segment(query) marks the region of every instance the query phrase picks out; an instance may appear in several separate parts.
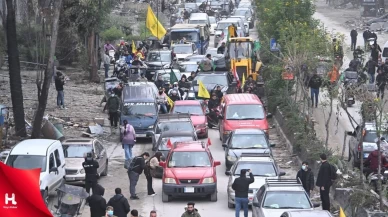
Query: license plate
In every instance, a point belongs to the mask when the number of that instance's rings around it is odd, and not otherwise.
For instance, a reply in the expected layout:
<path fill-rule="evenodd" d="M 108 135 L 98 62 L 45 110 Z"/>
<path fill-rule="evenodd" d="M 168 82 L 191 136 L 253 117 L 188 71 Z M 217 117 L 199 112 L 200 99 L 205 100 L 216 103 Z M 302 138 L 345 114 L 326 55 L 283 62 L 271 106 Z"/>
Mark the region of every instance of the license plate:
<path fill-rule="evenodd" d="M 185 187 L 184 190 L 185 193 L 194 193 L 194 187 Z"/>
<path fill-rule="evenodd" d="M 150 72 L 151 75 L 152 73 L 152 75 L 156 73 L 154 72 Z"/>
<path fill-rule="evenodd" d="M 348 98 L 348 100 L 353 101 L 355 99 L 353 98 Z"/>
<path fill-rule="evenodd" d="M 370 153 L 364 153 L 364 158 L 368 158 L 369 154 Z"/>
<path fill-rule="evenodd" d="M 67 180 L 72 181 L 76 180 L 75 179 L 74 177 L 70 177 L 68 178 L 67 179 Z"/>
<path fill-rule="evenodd" d="M 136 137 L 146 137 L 146 134 L 136 134 Z"/>

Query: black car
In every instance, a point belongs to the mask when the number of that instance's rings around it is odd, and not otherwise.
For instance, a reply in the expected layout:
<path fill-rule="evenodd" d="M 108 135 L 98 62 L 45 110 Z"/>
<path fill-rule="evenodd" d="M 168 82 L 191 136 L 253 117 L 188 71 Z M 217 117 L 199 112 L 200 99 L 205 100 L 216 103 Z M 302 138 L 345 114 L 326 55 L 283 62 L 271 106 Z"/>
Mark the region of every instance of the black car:
<path fill-rule="evenodd" d="M 172 68 L 173 60 L 174 58 L 171 50 L 153 50 L 148 52 L 145 62 L 147 66 L 146 75 L 145 75 L 148 80 L 152 80 L 154 76 L 154 71 L 164 69 L 168 69 Z"/>
<path fill-rule="evenodd" d="M 226 171 L 230 170 L 231 166 L 235 163 L 242 153 L 272 153 L 270 148 L 275 146 L 275 144 L 270 144 L 266 135 L 264 131 L 257 129 L 238 129 L 230 133 L 225 143 L 222 145 L 225 149 L 225 161 Z"/>
<path fill-rule="evenodd" d="M 208 72 L 199 72 L 195 78 L 194 79 L 192 85 L 192 89 L 189 91 L 194 93 L 193 95 L 193 99 L 201 99 L 201 97 L 198 97 L 199 82 L 197 81 L 201 81 L 210 94 L 214 90 L 215 90 L 217 86 L 221 86 L 221 91 L 224 95 L 227 94 L 236 93 L 237 85 L 237 81 L 234 79 L 232 74 L 226 71 L 212 71 Z M 189 97 L 192 96 L 189 92 Z"/>

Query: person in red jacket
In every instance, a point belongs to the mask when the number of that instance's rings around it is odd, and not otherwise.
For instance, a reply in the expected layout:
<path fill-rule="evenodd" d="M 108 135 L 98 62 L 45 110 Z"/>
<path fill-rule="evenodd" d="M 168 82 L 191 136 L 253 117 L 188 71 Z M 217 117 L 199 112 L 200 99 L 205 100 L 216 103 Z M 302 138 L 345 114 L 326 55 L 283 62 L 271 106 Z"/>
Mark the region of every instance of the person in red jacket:
<path fill-rule="evenodd" d="M 369 169 L 368 167 L 365 171 L 366 178 L 367 177 L 373 172 L 377 172 L 378 170 L 379 163 L 378 162 L 378 150 L 375 150 L 369 154 L 368 158 L 364 161 L 364 165 L 369 165 Z M 381 152 L 381 165 L 382 171 L 381 171 L 383 174 L 384 167 L 387 163 L 387 161 L 384 155 Z"/>

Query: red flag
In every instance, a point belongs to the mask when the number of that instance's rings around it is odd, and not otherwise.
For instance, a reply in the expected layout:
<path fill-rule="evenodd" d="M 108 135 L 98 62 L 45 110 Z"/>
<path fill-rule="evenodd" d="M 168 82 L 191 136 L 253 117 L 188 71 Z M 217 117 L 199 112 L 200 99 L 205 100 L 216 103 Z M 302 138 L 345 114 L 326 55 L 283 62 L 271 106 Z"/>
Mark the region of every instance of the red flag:
<path fill-rule="evenodd" d="M 172 148 L 173 148 L 172 144 L 170 139 L 168 139 L 167 144 L 166 146 L 171 149 Z"/>
<path fill-rule="evenodd" d="M 40 169 L 25 170 L 13 168 L 4 164 L 5 163 L 0 162 L 0 195 L 6 198 L 2 205 L 3 206 L 2 213 L 3 216 L 14 217 L 26 216 L 33 217 L 51 217 L 53 216 L 48 209 L 45 204 L 40 191 L 39 180 L 40 182 Z"/>
<path fill-rule="evenodd" d="M 211 146 L 212 144 L 210 139 L 209 137 L 207 142 L 208 146 Z"/>

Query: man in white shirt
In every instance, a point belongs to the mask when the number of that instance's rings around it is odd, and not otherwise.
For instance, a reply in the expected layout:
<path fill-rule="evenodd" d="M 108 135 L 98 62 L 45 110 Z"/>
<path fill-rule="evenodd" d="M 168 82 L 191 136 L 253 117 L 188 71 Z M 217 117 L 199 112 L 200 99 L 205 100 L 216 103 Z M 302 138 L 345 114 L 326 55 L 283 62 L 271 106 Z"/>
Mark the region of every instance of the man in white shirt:
<path fill-rule="evenodd" d="M 105 71 L 105 78 L 107 78 L 110 76 L 108 75 L 110 63 L 110 58 L 108 52 L 110 51 L 106 51 L 104 55 L 103 60 Z"/>

